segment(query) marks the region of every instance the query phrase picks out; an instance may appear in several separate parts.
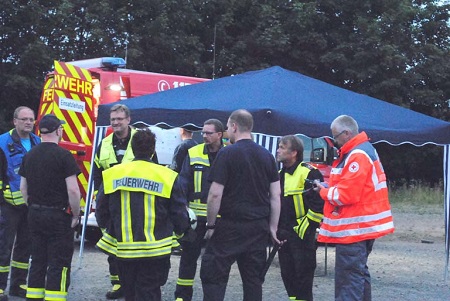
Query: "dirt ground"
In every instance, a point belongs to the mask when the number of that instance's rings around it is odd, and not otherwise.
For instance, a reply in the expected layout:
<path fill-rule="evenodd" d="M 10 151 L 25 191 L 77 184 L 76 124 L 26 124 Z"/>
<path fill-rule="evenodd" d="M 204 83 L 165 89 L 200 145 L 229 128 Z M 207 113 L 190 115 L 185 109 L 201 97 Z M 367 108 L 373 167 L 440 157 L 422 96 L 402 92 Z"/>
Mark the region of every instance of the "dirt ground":
<path fill-rule="evenodd" d="M 441 209 L 437 206 L 429 206 L 424 208 L 410 207 L 393 208 L 396 233 L 377 240 L 372 253 L 369 258 L 369 268 L 372 279 L 372 299 L 382 301 L 399 301 L 450 300 L 450 274 L 448 280 L 444 281 L 445 260 L 444 227 L 444 216 Z M 86 243 L 83 258 L 79 258 L 79 240 L 76 245 L 73 261 L 72 278 L 68 300 L 73 301 L 87 300 L 92 301 L 101 301 L 106 300 L 105 293 L 110 288 L 106 256 L 95 248 L 92 244 Z M 321 246 L 318 250 L 317 257 L 318 264 L 314 286 L 314 299 L 321 301 L 334 300 L 334 248 Z M 278 260 L 276 256 L 268 272 L 263 288 L 263 300 L 271 301 L 276 300 L 289 300 L 286 294 L 281 280 Z M 234 264 L 228 285 L 225 300 L 242 300 L 242 286 L 240 276 Z M 177 277 L 179 256 L 172 256 L 171 261 L 172 266 L 167 284 L 162 289 L 164 301 L 174 300 L 173 294 Z M 202 300 L 201 282 L 197 275 L 194 290 L 194 301 Z M 325 252 L 327 252 L 327 267 L 325 271 Z M 18 301 L 22 299 L 10 297 L 10 301 Z"/>

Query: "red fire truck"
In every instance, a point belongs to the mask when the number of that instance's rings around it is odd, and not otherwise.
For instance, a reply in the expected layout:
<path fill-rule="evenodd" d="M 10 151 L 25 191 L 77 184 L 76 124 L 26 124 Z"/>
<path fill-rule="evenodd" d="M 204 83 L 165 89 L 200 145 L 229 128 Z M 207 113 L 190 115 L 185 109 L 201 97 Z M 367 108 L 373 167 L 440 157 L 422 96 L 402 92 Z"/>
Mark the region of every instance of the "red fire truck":
<path fill-rule="evenodd" d="M 42 116 L 50 113 L 55 114 L 58 118 L 66 121 L 64 127 L 63 138 L 60 145 L 70 151 L 74 156 L 82 172 L 78 178 L 79 186 L 83 196 L 82 207 L 87 194 L 93 156 L 95 149 L 94 142 L 96 135 L 96 122 L 98 105 L 115 102 L 120 100 L 207 81 L 208 79 L 156 73 L 126 69 L 125 59 L 113 57 L 103 57 L 69 62 L 54 61 L 54 71 L 47 75 L 42 94 L 37 118 L 38 122 Z"/>

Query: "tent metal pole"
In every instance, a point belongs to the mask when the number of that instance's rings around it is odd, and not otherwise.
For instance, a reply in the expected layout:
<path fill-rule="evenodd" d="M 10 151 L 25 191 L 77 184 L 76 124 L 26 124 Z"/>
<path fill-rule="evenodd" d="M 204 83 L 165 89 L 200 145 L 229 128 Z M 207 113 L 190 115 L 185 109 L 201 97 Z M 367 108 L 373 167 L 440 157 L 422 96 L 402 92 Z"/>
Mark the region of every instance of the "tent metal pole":
<path fill-rule="evenodd" d="M 106 133 L 107 127 L 99 127 L 95 126 L 95 134 L 93 146 L 93 151 L 91 161 L 90 172 L 89 176 L 88 185 L 85 202 L 86 202 L 84 214 L 84 218 L 82 228 L 82 232 L 80 245 L 78 265 L 78 269 L 80 269 L 82 264 L 84 250 L 86 230 L 87 226 L 88 218 L 92 202 L 94 186 L 92 174 L 93 174 L 93 170 L 95 154 L 98 146 L 100 142 L 104 137 Z"/>
<path fill-rule="evenodd" d="M 444 172 L 443 176 L 444 182 L 444 206 L 445 228 L 445 261 L 444 280 L 447 281 L 448 279 L 448 271 L 450 251 L 450 192 L 450 187 L 449 183 L 450 175 L 450 145 L 444 145 L 443 168 Z"/>

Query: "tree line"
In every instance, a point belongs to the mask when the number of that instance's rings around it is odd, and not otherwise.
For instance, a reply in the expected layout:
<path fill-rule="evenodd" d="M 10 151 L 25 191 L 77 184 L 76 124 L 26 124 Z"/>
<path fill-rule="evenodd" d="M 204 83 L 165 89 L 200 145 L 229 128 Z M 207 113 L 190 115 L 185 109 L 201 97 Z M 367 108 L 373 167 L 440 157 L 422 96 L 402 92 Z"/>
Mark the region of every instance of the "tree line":
<path fill-rule="evenodd" d="M 42 1 L 0 0 L 2 4 L 0 37 L 1 57 L 0 81 L 1 89 L 0 128 L 3 132 L 10 128 L 12 111 L 19 105 L 27 105 L 37 110 L 45 74 L 52 70 L 53 60 L 67 61 L 106 56 L 127 57 L 127 68 L 156 72 L 211 78 L 218 78 L 277 65 L 355 92 L 364 94 L 445 120 L 449 121 L 450 79 L 450 5 L 443 5 L 442 1 L 372 0 L 361 1 L 341 0 L 300 1 L 296 0 L 129 0 L 70 1 L 66 0 Z M 386 148 L 387 159 L 394 162 L 396 167 L 412 165 L 399 162 L 406 152 L 380 146 L 381 157 Z M 421 151 L 424 157 L 438 155 L 440 151 L 431 147 Z M 436 174 L 442 175 L 442 166 L 440 158 L 432 167 L 436 166 Z M 412 173 L 412 178 L 422 177 L 424 165 Z M 396 174 L 397 178 L 410 178 L 405 174 Z M 407 152 L 416 152 L 414 147 L 407 147 Z"/>

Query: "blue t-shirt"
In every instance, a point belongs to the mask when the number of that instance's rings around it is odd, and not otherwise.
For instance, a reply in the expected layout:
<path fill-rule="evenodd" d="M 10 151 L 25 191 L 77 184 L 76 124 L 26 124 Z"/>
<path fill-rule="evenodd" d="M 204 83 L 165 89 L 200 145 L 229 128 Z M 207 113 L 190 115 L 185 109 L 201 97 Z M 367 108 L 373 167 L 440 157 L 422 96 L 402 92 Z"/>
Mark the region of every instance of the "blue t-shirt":
<path fill-rule="evenodd" d="M 21 138 L 21 142 L 22 146 L 26 149 L 27 152 L 31 150 L 31 140 L 28 138 Z"/>

